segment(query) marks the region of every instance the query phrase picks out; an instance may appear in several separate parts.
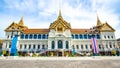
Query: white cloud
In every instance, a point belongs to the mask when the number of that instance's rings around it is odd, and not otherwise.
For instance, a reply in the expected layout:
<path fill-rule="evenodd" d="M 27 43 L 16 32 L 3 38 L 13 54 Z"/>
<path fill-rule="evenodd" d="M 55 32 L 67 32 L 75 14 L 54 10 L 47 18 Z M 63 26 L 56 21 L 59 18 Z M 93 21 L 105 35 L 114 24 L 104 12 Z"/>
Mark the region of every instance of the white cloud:
<path fill-rule="evenodd" d="M 70 22 L 72 27 L 75 28 L 89 28 L 94 26 L 95 24 L 96 26 L 96 15 L 98 12 L 98 15 L 101 21 L 103 22 L 107 21 L 111 26 L 117 30 L 116 32 L 116 36 L 117 38 L 120 37 L 119 35 L 118 35 L 120 31 L 119 32 L 120 28 L 117 28 L 117 25 L 120 25 L 119 23 L 120 23 L 119 17 L 117 13 L 115 13 L 115 10 L 117 10 L 114 6 L 114 8 L 110 6 L 117 4 L 116 3 L 120 1 L 118 0 L 88 0 L 90 1 L 86 0 L 74 0 L 76 1 L 71 0 L 67 1 L 69 0 L 61 0 L 61 6 L 63 18 L 68 22 Z M 13 2 L 6 0 L 7 6 L 8 7 L 11 9 L 15 9 L 19 11 L 27 13 L 25 12 L 33 12 L 29 15 L 24 14 L 26 18 L 25 19 L 25 24 L 29 26 L 27 27 L 34 28 L 48 28 L 50 23 L 55 20 L 56 18 L 57 20 L 57 17 L 59 9 L 59 0 L 31 0 L 27 1 L 29 0 L 19 1 L 11 1 Z M 44 21 L 42 20 L 44 19 L 40 17 L 44 17 L 45 20 L 46 18 L 46 21 Z M 36 15 L 33 15 L 33 13 L 36 13 Z M 11 21 L 5 21 L 9 23 Z M 53 16 L 55 19 L 53 21 Z M 52 20 L 47 20 L 49 18 L 50 19 Z M 15 17 L 17 17 L 16 15 Z M 76 3 L 73 3 L 74 2 Z M 14 10 L 13 11 L 14 13 Z"/>

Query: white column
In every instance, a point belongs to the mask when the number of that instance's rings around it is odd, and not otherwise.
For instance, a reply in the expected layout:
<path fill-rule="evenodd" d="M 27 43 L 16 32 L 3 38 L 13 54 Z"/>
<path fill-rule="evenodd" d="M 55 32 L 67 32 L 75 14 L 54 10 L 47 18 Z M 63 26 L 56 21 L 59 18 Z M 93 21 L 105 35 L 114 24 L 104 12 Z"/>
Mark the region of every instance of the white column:
<path fill-rule="evenodd" d="M 61 41 L 63 42 L 63 49 L 67 49 L 64 47 L 66 46 L 65 41 L 66 40 Z"/>
<path fill-rule="evenodd" d="M 57 39 L 56 41 L 55 39 L 55 49 L 58 49 Z"/>

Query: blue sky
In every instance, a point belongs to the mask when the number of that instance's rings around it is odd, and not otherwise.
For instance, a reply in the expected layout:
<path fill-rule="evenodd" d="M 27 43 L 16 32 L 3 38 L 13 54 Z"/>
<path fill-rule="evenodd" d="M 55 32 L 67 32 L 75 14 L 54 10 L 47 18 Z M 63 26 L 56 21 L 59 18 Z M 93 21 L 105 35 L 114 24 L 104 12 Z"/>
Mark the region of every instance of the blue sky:
<path fill-rule="evenodd" d="M 23 15 L 24 19 L 24 24 L 30 28 L 49 28 L 50 23 L 57 19 L 59 8 L 61 8 L 63 18 L 68 22 L 71 24 L 72 28 L 90 28 L 96 25 L 96 15 L 98 14 L 99 17 L 102 22 L 105 23 L 107 21 L 115 30 L 116 28 L 115 36 L 116 34 L 116 38 L 118 38 L 120 37 L 119 32 L 120 34 L 120 0 L 13 0 L 0 0 L 0 24 L 1 22 L 0 29 L 0 38 L 4 38 L 5 37 L 4 33 L 5 35 L 4 29 L 6 29 L 13 21 L 17 23 L 21 18 Z"/>

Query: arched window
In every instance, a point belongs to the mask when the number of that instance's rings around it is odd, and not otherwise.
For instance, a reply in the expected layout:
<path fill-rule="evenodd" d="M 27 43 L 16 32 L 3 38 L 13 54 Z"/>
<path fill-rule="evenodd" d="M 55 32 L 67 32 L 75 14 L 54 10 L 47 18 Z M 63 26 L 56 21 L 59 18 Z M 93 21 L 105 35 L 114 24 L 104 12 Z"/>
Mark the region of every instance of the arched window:
<path fill-rule="evenodd" d="M 34 34 L 34 39 L 37 39 L 37 34 Z"/>
<path fill-rule="evenodd" d="M 101 45 L 99 43 L 99 49 L 101 49 Z"/>
<path fill-rule="evenodd" d="M 22 49 L 22 44 L 20 44 L 20 49 Z"/>
<path fill-rule="evenodd" d="M 69 49 L 69 43 L 70 42 L 66 41 L 66 49 Z"/>
<path fill-rule="evenodd" d="M 41 34 L 39 34 L 38 37 L 38 39 L 41 39 Z"/>
<path fill-rule="evenodd" d="M 21 37 L 21 39 L 24 39 L 24 34 L 22 34 Z"/>
<path fill-rule="evenodd" d="M 52 49 L 56 48 L 55 47 L 55 43 L 56 42 L 52 41 Z"/>
<path fill-rule="evenodd" d="M 42 39 L 45 39 L 45 36 L 47 35 L 43 34 L 42 37 Z"/>
<path fill-rule="evenodd" d="M 58 49 L 62 49 L 63 48 L 63 44 L 62 40 L 59 40 L 58 43 Z"/>
<path fill-rule="evenodd" d="M 72 34 L 72 39 L 74 39 L 74 34 Z"/>
<path fill-rule="evenodd" d="M 25 50 L 27 46 L 27 45 L 25 43 L 24 48 Z"/>
<path fill-rule="evenodd" d="M 87 39 L 87 34 L 84 34 L 84 39 Z"/>
<path fill-rule="evenodd" d="M 33 46 L 33 49 L 37 48 L 36 47 L 35 43 Z"/>
<path fill-rule="evenodd" d="M 40 45 L 38 43 L 38 49 L 40 49 Z"/>
<path fill-rule="evenodd" d="M 80 39 L 83 39 L 83 35 L 81 33 L 79 36 Z"/>
<path fill-rule="evenodd" d="M 85 46 L 87 50 L 88 48 L 87 44 L 86 46 Z"/>
<path fill-rule="evenodd" d="M 79 49 L 79 45 L 76 45 L 76 48 Z"/>
<path fill-rule="evenodd" d="M 25 39 L 28 39 L 28 34 L 26 34 L 25 37 Z"/>
<path fill-rule="evenodd" d="M 42 49 L 45 49 L 45 45 L 42 45 Z"/>
<path fill-rule="evenodd" d="M 90 45 L 90 49 L 92 49 L 92 45 Z"/>
<path fill-rule="evenodd" d="M 31 33 L 29 36 L 29 39 L 32 39 L 33 35 Z"/>
<path fill-rule="evenodd" d="M 29 49 L 31 49 L 31 44 L 29 44 Z"/>
<path fill-rule="evenodd" d="M 110 45 L 109 45 L 111 49 L 112 47 L 111 43 Z"/>
<path fill-rule="evenodd" d="M 81 45 L 81 49 L 83 49 L 83 45 Z"/>

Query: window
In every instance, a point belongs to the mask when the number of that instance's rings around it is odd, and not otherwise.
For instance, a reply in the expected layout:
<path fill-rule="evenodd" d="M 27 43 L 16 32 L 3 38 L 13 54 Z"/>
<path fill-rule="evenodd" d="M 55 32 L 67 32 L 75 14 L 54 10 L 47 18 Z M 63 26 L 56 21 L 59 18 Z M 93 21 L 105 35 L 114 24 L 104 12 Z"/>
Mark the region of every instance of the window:
<path fill-rule="evenodd" d="M 87 39 L 87 34 L 84 34 L 84 39 Z"/>
<path fill-rule="evenodd" d="M 41 39 L 41 34 L 39 34 L 38 37 L 38 39 Z"/>
<path fill-rule="evenodd" d="M 79 49 L 79 45 L 76 45 L 77 49 Z"/>
<path fill-rule="evenodd" d="M 103 37 L 106 39 L 106 36 Z"/>
<path fill-rule="evenodd" d="M 92 49 L 92 45 L 90 45 L 90 49 Z"/>
<path fill-rule="evenodd" d="M 11 41 L 9 44 L 9 48 L 11 48 Z"/>
<path fill-rule="evenodd" d="M 34 39 L 37 39 L 37 34 L 34 34 Z"/>
<path fill-rule="evenodd" d="M 46 39 L 48 39 L 48 33 L 46 36 Z"/>
<path fill-rule="evenodd" d="M 25 43 L 24 48 L 25 50 L 27 46 L 27 45 Z"/>
<path fill-rule="evenodd" d="M 87 50 L 88 48 L 87 44 L 86 46 L 85 46 Z"/>
<path fill-rule="evenodd" d="M 108 36 L 108 40 L 110 37 L 111 36 Z"/>
<path fill-rule="evenodd" d="M 23 38 L 24 40 L 24 34 L 23 34 L 20 36 L 22 40 Z"/>
<path fill-rule="evenodd" d="M 113 36 L 110 37 L 113 39 Z"/>
<path fill-rule="evenodd" d="M 20 49 L 22 49 L 22 44 L 20 44 Z"/>
<path fill-rule="evenodd" d="M 33 46 L 33 49 L 37 48 L 36 47 L 35 43 Z"/>
<path fill-rule="evenodd" d="M 66 43 L 66 49 L 69 49 L 69 44 L 67 40 Z"/>
<path fill-rule="evenodd" d="M 56 42 L 52 41 L 52 49 L 55 49 L 55 43 Z"/>
<path fill-rule="evenodd" d="M 28 34 L 26 34 L 25 37 L 25 39 L 28 39 Z"/>
<path fill-rule="evenodd" d="M 9 38 L 9 35 L 6 37 Z"/>
<path fill-rule="evenodd" d="M 91 37 L 88 33 L 88 39 L 91 39 Z"/>
<path fill-rule="evenodd" d="M 29 39 L 32 39 L 33 35 L 31 34 L 30 33 Z"/>
<path fill-rule="evenodd" d="M 40 49 L 40 45 L 38 43 L 38 49 Z"/>
<path fill-rule="evenodd" d="M 106 43 L 106 48 L 108 48 L 108 45 Z"/>
<path fill-rule="evenodd" d="M 74 35 L 72 33 L 72 39 L 74 39 Z"/>
<path fill-rule="evenodd" d="M 79 36 L 80 39 L 83 39 L 83 37 L 81 33 Z"/>
<path fill-rule="evenodd" d="M 45 39 L 45 36 L 47 35 L 43 34 L 42 37 L 42 39 Z"/>
<path fill-rule="evenodd" d="M 81 49 L 83 49 L 83 45 L 81 45 Z"/>
<path fill-rule="evenodd" d="M 112 47 L 111 43 L 110 45 L 109 45 L 111 49 Z"/>
<path fill-rule="evenodd" d="M 62 40 L 58 40 L 58 49 L 62 49 L 63 48 L 63 44 Z"/>
<path fill-rule="evenodd" d="M 99 43 L 99 49 L 101 49 L 101 45 Z"/>
<path fill-rule="evenodd" d="M 78 35 L 76 33 L 75 35 L 75 39 L 78 39 Z"/>
<path fill-rule="evenodd" d="M 96 35 L 97 39 L 100 39 L 100 35 L 98 34 Z"/>
<path fill-rule="evenodd" d="M 42 49 L 45 49 L 45 45 L 42 45 Z"/>
<path fill-rule="evenodd" d="M 31 44 L 29 44 L 29 49 L 31 49 Z"/>

